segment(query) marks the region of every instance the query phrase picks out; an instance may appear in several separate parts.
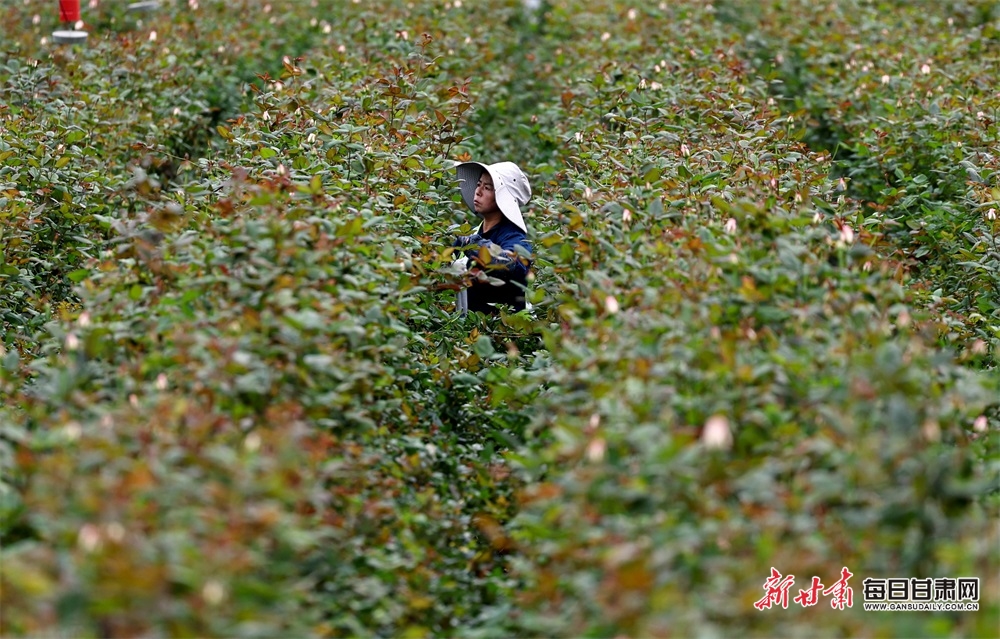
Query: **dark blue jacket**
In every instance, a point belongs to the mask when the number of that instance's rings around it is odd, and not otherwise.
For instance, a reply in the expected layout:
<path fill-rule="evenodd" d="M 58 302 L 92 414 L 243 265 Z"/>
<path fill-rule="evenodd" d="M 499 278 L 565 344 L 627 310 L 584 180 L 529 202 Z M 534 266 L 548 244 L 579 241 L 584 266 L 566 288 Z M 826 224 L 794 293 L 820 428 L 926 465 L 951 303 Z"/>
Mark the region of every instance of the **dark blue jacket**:
<path fill-rule="evenodd" d="M 468 310 L 494 314 L 498 311 L 492 304 L 505 304 L 522 311 L 525 307 L 525 288 L 527 284 L 527 275 L 531 266 L 531 260 L 521 255 L 515 247 L 519 246 L 530 255 L 531 247 L 525 232 L 504 217 L 500 222 L 487 232 L 458 237 L 453 245 L 457 247 L 467 247 L 465 253 L 467 257 L 479 261 L 480 249 L 495 244 L 505 251 L 514 252 L 513 256 L 493 250 L 489 264 L 483 264 L 480 260 L 480 266 L 488 276 L 505 281 L 502 286 L 494 286 L 488 283 L 474 282 L 468 292 Z"/>

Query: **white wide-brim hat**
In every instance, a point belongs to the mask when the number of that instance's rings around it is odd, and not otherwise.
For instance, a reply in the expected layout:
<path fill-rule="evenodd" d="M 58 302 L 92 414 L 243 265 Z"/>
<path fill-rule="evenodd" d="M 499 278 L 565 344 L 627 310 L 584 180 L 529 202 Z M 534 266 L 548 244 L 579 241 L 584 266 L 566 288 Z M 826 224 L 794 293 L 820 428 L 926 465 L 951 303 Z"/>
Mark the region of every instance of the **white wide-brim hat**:
<path fill-rule="evenodd" d="M 520 208 L 531 200 L 531 188 L 525 175 L 514 162 L 503 162 L 487 165 L 477 162 L 466 162 L 458 165 L 456 169 L 464 202 L 475 214 L 474 197 L 478 180 L 484 170 L 492 177 L 496 202 L 503 215 L 527 234 L 527 229 Z"/>

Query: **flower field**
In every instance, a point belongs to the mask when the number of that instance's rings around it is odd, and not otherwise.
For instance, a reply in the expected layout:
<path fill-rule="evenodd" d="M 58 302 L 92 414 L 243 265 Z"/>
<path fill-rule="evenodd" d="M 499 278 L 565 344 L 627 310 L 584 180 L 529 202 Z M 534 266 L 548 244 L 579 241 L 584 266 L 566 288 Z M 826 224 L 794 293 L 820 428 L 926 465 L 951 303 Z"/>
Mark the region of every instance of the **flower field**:
<path fill-rule="evenodd" d="M 988 0 L 703 1 L 162 0 L 156 11 L 137 13 L 115 0 L 84 1 L 85 46 L 52 44 L 59 14 L 54 0 L 11 0 L 0 8 L 0 635 L 9 636 L 726 637 L 730 636 L 993 637 L 1000 626 L 1000 104 L 1000 2 Z M 452 239 L 477 224 L 462 204 L 453 166 L 463 160 L 518 162 L 535 192 L 524 213 L 535 252 L 528 311 L 494 317 L 456 315 Z M 864 611 L 863 579 L 979 577 L 979 611 Z M 792 597 L 816 575 L 830 585 L 850 570 L 854 605 L 760 605 L 772 569 L 795 577 Z"/>

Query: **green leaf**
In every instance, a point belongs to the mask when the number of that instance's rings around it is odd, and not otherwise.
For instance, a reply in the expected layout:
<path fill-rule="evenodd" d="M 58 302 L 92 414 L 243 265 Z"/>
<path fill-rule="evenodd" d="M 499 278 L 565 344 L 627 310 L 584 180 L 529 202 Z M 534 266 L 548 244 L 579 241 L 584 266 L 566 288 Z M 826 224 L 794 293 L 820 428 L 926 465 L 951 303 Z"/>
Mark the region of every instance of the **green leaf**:
<path fill-rule="evenodd" d="M 20 356 L 16 349 L 12 349 L 7 351 L 2 360 L 4 369 L 10 373 L 16 373 L 19 367 Z"/>
<path fill-rule="evenodd" d="M 468 373 L 460 372 L 453 375 L 452 378 L 453 383 L 457 386 L 474 386 L 479 384 L 480 380 L 476 377 Z"/>
<path fill-rule="evenodd" d="M 655 184 L 659 180 L 662 173 L 661 169 L 657 167 L 651 167 L 642 177 L 642 182 L 649 184 Z"/>
<path fill-rule="evenodd" d="M 489 337 L 485 335 L 479 336 L 474 344 L 474 352 L 482 358 L 487 359 L 496 352 Z"/>
<path fill-rule="evenodd" d="M 87 134 L 83 130 L 77 129 L 73 129 L 68 132 L 65 137 L 64 140 L 66 144 L 73 144 L 85 138 Z"/>

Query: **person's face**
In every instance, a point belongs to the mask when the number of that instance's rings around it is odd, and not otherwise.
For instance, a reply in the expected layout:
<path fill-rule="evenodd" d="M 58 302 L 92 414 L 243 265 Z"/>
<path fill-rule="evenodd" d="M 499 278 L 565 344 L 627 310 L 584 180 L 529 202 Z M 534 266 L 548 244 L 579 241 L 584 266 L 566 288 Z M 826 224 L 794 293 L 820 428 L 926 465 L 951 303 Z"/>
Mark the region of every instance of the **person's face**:
<path fill-rule="evenodd" d="M 491 177 L 485 170 L 479 179 L 476 187 L 473 204 L 476 212 L 481 215 L 484 215 L 498 210 L 493 182 Z"/>

